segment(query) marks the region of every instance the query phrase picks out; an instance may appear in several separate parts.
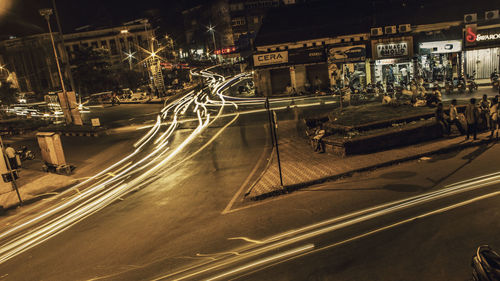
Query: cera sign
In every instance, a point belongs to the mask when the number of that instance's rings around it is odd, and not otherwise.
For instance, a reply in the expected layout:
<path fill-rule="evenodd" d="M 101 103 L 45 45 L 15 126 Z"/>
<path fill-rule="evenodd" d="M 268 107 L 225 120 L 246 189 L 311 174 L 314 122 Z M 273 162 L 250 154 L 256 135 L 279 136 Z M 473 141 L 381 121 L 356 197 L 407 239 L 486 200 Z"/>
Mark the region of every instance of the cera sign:
<path fill-rule="evenodd" d="M 254 66 L 261 66 L 277 64 L 288 63 L 288 51 L 283 51 L 279 52 L 274 52 L 270 53 L 260 54 L 253 55 Z"/>
<path fill-rule="evenodd" d="M 376 50 L 377 58 L 390 58 L 407 56 L 409 55 L 408 46 L 408 42 L 404 41 L 406 42 L 388 43 L 376 44 Z"/>
<path fill-rule="evenodd" d="M 488 29 L 478 30 L 477 26 L 469 25 L 466 27 L 465 34 L 465 40 L 468 45 L 479 45 L 483 43 L 486 44 L 497 41 L 500 41 L 500 28 Z"/>

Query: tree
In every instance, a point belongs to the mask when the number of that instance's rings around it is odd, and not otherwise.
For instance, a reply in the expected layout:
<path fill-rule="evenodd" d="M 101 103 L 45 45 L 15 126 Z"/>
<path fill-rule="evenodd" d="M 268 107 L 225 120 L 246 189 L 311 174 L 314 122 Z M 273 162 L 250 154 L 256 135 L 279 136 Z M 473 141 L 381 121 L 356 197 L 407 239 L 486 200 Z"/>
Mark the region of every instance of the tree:
<path fill-rule="evenodd" d="M 144 84 L 145 84 L 144 80 L 141 73 L 133 70 L 129 70 L 128 68 L 121 68 L 113 71 L 113 76 L 115 77 L 117 84 L 118 85 L 122 88 L 128 88 L 134 90 Z"/>
<path fill-rule="evenodd" d="M 78 92 L 84 96 L 99 92 L 107 91 L 111 90 L 117 86 L 112 76 L 111 70 L 111 66 L 108 60 L 109 52 L 105 49 L 100 49 L 89 47 L 84 47 L 73 52 L 71 63 L 74 67 L 74 73 L 75 83 L 78 89 Z"/>
<path fill-rule="evenodd" d="M 12 83 L 7 81 L 3 82 L 0 82 L 0 103 L 3 105 L 10 105 L 17 102 L 17 100 L 16 95 L 18 91 L 17 89 L 12 87 Z"/>

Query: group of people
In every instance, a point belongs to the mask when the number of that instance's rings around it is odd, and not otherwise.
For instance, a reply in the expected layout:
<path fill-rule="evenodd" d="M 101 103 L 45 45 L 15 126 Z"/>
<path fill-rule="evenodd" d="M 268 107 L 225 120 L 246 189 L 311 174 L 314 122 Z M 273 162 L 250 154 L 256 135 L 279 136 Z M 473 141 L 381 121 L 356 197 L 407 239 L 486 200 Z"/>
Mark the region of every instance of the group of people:
<path fill-rule="evenodd" d="M 438 103 L 435 115 L 437 120 L 443 127 L 446 133 L 450 134 L 452 125 L 455 125 L 462 135 L 466 133 L 466 141 L 472 136 L 474 140 L 477 140 L 477 133 L 479 129 L 491 130 L 490 138 L 492 138 L 496 131 L 496 138 L 498 138 L 498 131 L 500 119 L 498 118 L 499 114 L 499 97 L 498 95 L 491 99 L 491 102 L 486 95 L 483 95 L 483 97 L 477 106 L 475 98 L 471 98 L 469 104 L 467 105 L 464 113 L 465 121 L 467 125 L 466 129 L 463 128 L 459 118 L 458 112 L 456 107 L 457 103 L 456 99 L 452 99 L 448 116 L 444 111 L 442 102 Z"/>

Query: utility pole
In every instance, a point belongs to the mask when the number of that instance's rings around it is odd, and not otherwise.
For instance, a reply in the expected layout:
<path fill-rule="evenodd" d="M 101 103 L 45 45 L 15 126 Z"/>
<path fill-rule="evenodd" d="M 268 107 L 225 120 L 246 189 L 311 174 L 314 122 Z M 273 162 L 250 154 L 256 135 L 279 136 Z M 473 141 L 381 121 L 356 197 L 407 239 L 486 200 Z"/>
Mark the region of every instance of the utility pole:
<path fill-rule="evenodd" d="M 63 79 L 56 49 L 52 32 L 50 22 L 50 15 L 52 15 L 52 9 L 40 9 L 39 11 L 41 16 L 43 16 L 46 20 L 48 25 L 49 33 L 54 53 L 56 63 L 60 80 L 61 85 L 64 97 L 65 97 L 67 109 L 66 118 L 66 123 L 68 124 L 72 124 L 71 108 L 70 104 L 64 83 Z"/>
<path fill-rule="evenodd" d="M 63 47 L 63 51 L 64 59 L 67 61 L 65 73 L 66 72 L 70 81 L 71 89 L 72 91 L 76 92 L 76 90 L 73 77 L 72 75 L 71 68 L 69 61 L 69 56 L 67 52 L 63 34 L 59 18 L 55 0 L 52 0 L 52 4 L 55 12 L 56 20 L 58 27 L 58 29 Z"/>

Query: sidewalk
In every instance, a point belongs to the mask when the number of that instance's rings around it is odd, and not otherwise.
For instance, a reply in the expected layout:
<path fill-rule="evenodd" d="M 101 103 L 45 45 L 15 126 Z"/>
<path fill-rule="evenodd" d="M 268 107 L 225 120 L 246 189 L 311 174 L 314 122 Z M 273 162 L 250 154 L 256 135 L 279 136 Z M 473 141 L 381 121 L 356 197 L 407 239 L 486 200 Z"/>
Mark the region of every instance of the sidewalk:
<path fill-rule="evenodd" d="M 248 190 L 245 196 L 251 199 L 260 199 L 290 191 L 326 181 L 336 179 L 354 173 L 378 168 L 416 159 L 438 153 L 484 144 L 493 141 L 488 138 L 490 132 L 478 134 L 478 141 L 466 141 L 464 135 L 451 138 L 444 138 L 434 141 L 369 154 L 352 156 L 343 158 L 327 153 L 321 154 L 315 153 L 305 139 L 299 138 L 281 138 L 279 145 L 279 151 L 283 176 L 283 187 L 280 186 L 280 181 L 276 153 L 274 148 L 266 169 Z"/>
<path fill-rule="evenodd" d="M 34 134 L 23 139 L 19 138 L 6 139 L 6 143 L 9 143 L 17 147 L 23 145 L 27 145 L 29 149 L 35 152 L 35 159 L 31 160 L 23 161 L 22 167 L 19 171 L 19 178 L 16 182 L 22 199 L 25 203 L 29 203 L 53 195 L 74 185 L 95 174 L 102 169 L 109 166 L 118 160 L 119 158 L 132 151 L 132 145 L 136 138 L 129 136 L 125 134 L 104 136 L 100 138 L 92 138 L 90 143 L 88 138 L 84 137 L 61 137 L 66 161 L 69 164 L 76 167 L 71 175 L 61 175 L 53 173 L 47 173 L 42 171 L 42 162 L 40 158 L 40 152 L 37 146 Z M 19 202 L 16 192 L 13 188 L 6 191 L 4 189 L 0 195 L 0 205 L 5 209 L 11 208 L 17 206 Z"/>

